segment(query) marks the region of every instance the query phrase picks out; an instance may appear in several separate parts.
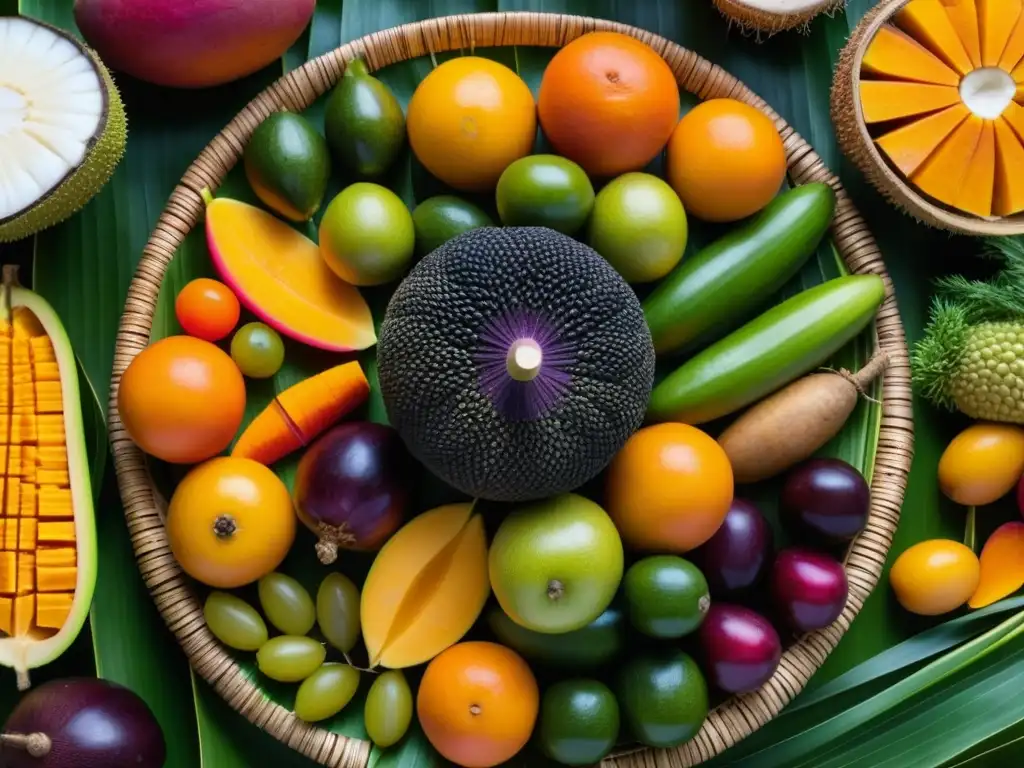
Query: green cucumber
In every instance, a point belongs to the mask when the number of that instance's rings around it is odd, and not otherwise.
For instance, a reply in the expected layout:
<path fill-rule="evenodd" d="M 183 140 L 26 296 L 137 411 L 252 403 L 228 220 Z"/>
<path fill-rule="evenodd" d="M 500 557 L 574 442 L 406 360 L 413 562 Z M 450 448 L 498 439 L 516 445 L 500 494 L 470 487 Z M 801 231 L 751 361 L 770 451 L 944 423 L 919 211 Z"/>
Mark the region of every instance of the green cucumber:
<path fill-rule="evenodd" d="M 647 413 L 649 422 L 677 421 L 693 425 L 705 423 L 734 412 L 760 399 L 820 365 L 868 325 L 884 298 L 884 282 L 876 274 L 839 277 L 804 291 L 779 304 L 691 358 L 660 382 L 652 392 Z"/>
<path fill-rule="evenodd" d="M 831 223 L 836 203 L 835 192 L 827 184 L 816 182 L 792 188 L 780 194 L 747 223 L 706 246 L 694 256 L 680 263 L 642 303 L 657 355 L 677 352 L 695 341 L 711 342 L 737 327 L 759 309 L 761 305 L 794 276 L 815 250 Z"/>

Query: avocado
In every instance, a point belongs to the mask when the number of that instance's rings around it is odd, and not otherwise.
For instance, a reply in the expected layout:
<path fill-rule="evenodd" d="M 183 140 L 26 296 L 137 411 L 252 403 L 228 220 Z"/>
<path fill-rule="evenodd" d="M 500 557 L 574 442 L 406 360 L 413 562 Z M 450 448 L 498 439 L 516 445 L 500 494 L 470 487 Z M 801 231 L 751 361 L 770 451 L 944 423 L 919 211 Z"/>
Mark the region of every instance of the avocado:
<path fill-rule="evenodd" d="M 618 737 L 620 722 L 619 706 L 613 693 L 607 686 L 597 680 L 583 679 L 571 679 L 555 683 L 544 692 L 539 713 L 538 741 L 542 751 L 550 758 L 564 765 L 574 766 L 591 765 L 605 758 L 615 745 Z"/>
<path fill-rule="evenodd" d="M 633 737 L 644 745 L 661 748 L 677 746 L 691 739 L 698 732 L 708 713 L 708 691 L 706 682 L 694 659 L 678 649 L 664 647 L 644 651 L 626 661 L 620 669 L 616 691 L 624 721 Z"/>
<path fill-rule="evenodd" d="M 388 86 L 370 74 L 363 59 L 355 59 L 347 65 L 346 70 L 327 100 L 325 115 L 325 130 L 329 146 L 336 160 L 344 167 L 362 177 L 369 178 L 380 176 L 389 169 L 397 157 L 405 141 L 405 117 L 400 104 Z"/>
<path fill-rule="evenodd" d="M 295 222 L 307 221 L 319 210 L 331 172 L 330 156 L 326 141 L 305 117 L 291 112 L 278 112 L 270 115 L 256 128 L 245 149 L 243 159 L 245 173 L 251 187 L 264 204 L 283 217 Z"/>
<path fill-rule="evenodd" d="M 452 195 L 438 195 L 429 198 L 418 204 L 412 214 L 415 231 L 415 242 L 416 252 L 419 257 L 424 256 L 458 235 L 475 228 L 494 225 L 490 216 L 483 210 L 474 204 Z"/>

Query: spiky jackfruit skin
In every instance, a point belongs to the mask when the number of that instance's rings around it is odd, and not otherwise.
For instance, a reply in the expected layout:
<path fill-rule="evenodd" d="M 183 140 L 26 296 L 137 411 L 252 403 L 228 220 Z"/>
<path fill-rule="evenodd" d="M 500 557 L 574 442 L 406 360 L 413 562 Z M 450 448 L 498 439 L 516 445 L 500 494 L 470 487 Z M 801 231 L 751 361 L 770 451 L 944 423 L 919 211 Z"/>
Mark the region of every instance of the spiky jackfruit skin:
<path fill-rule="evenodd" d="M 47 195 L 25 210 L 6 220 L 0 221 L 0 242 L 9 242 L 27 237 L 67 219 L 87 204 L 108 182 L 125 152 L 127 137 L 127 119 L 120 95 L 108 71 L 94 51 L 78 42 L 59 29 L 51 27 L 54 31 L 72 41 L 88 56 L 99 74 L 105 87 L 105 121 L 96 138 L 81 164 Z"/>
<path fill-rule="evenodd" d="M 615 270 L 591 248 L 547 228 L 478 228 L 449 241 L 418 263 L 393 294 L 379 332 L 378 357 L 380 388 L 389 418 L 412 453 L 427 468 L 450 485 L 474 497 L 499 501 L 521 501 L 547 497 L 578 488 L 599 473 L 642 422 L 653 384 L 655 354 L 638 298 Z M 545 398 L 542 410 L 528 418 L 510 418 L 487 386 L 487 371 L 504 374 L 504 358 L 498 353 L 488 364 L 485 347 L 510 336 L 489 332 L 506 317 L 513 327 L 523 315 L 532 318 L 523 327 L 541 326 L 535 336 L 545 339 L 547 359 L 557 366 L 553 397 Z"/>
<path fill-rule="evenodd" d="M 1017 423 L 1024 423 L 1024 324 L 1012 322 L 985 322 L 970 327 L 966 333 L 959 369 L 950 376 L 946 386 L 950 397 L 961 412 L 974 419 Z"/>

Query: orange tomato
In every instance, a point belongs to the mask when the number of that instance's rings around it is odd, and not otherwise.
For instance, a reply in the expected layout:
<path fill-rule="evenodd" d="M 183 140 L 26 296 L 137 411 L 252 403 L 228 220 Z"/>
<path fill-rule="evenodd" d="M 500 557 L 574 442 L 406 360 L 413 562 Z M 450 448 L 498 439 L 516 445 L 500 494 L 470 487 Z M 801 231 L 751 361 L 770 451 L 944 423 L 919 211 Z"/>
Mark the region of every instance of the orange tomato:
<path fill-rule="evenodd" d="M 124 372 L 118 388 L 118 412 L 128 434 L 142 450 L 166 462 L 188 464 L 205 460 L 227 448 L 240 426 L 244 414 L 246 395 L 243 378 L 238 368 L 227 353 L 209 342 L 188 336 L 171 336 L 150 345 L 137 355 Z"/>
<path fill-rule="evenodd" d="M 714 439 L 694 426 L 678 423 L 664 423 L 643 428 L 632 436 L 612 461 L 607 475 L 606 508 L 626 543 L 637 549 L 673 553 L 685 553 L 706 542 L 720 527 L 732 502 L 734 487 L 732 468 L 724 451 Z"/>
<path fill-rule="evenodd" d="M 492 60 L 466 55 L 447 61 L 437 67 L 418 85 L 409 103 L 407 119 L 407 133 L 413 153 L 429 172 L 451 186 L 461 190 L 478 191 L 492 189 L 507 166 L 530 153 L 536 139 L 536 110 L 533 96 L 525 82 L 509 68 Z"/>
<path fill-rule="evenodd" d="M 240 316 L 240 305 L 236 296 L 224 283 L 208 278 L 197 278 L 186 284 L 177 295 L 175 302 L 175 311 L 179 324 L 187 334 L 207 341 L 214 342 L 225 338 L 234 328 Z"/>
<path fill-rule="evenodd" d="M 733 99 L 712 99 L 699 104 L 680 120 L 669 141 L 667 155 L 667 178 L 681 199 L 687 212 L 707 221 L 730 222 L 749 216 L 764 207 L 778 192 L 785 177 L 787 164 L 783 142 L 771 119 L 758 109 Z"/>
<path fill-rule="evenodd" d="M 677 123 L 680 103 L 678 84 L 670 67 L 651 47 L 630 36 L 613 32 L 594 32 L 582 36 L 560 49 L 545 69 L 539 91 L 538 110 L 543 132 L 558 153 L 577 162 L 592 176 L 608 177 L 643 168 L 661 151 Z"/>
<path fill-rule="evenodd" d="M 506 761 L 519 752 L 530 738 L 538 714 L 539 702 L 538 684 L 526 662 L 512 650 L 491 642 L 464 642 L 450 647 L 432 660 L 425 670 L 417 696 L 417 716 L 426 736 L 435 749 L 448 760 L 466 768 L 488 768 Z"/>
<path fill-rule="evenodd" d="M 943 614 L 957 609 L 973 595 L 980 581 L 981 569 L 979 559 L 971 549 L 958 541 L 941 539 L 933 539 L 914 544 L 899 555 L 890 569 L 890 582 L 899 603 L 907 610 L 916 614 L 930 616 Z"/>
<path fill-rule="evenodd" d="M 1024 428 L 1013 424 L 975 423 L 959 433 L 949 444 L 941 456 L 938 466 L 938 479 L 940 488 L 945 495 L 957 503 L 966 506 L 980 506 L 993 503 L 1008 493 L 1018 484 L 1024 471 Z"/>
<path fill-rule="evenodd" d="M 192 469 L 180 482 L 173 495 L 167 511 L 166 530 L 172 552 L 184 571 L 202 583 L 221 589 L 236 588 L 253 582 L 277 568 L 287 554 L 295 538 L 296 520 L 289 492 L 283 482 L 268 468 L 254 460 L 226 456 L 212 459 Z"/>

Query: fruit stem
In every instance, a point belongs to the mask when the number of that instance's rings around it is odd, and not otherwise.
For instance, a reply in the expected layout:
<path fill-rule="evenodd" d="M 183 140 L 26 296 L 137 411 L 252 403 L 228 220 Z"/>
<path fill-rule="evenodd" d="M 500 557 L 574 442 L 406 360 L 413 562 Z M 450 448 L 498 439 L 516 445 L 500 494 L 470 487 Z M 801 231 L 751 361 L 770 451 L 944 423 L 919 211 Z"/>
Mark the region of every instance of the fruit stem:
<path fill-rule="evenodd" d="M 318 539 L 315 548 L 318 558 L 322 564 L 327 565 L 334 563 L 337 559 L 339 547 L 351 547 L 357 543 L 355 536 L 348 530 L 348 526 L 344 523 L 338 526 L 333 526 L 321 521 L 318 526 Z"/>
<path fill-rule="evenodd" d="M 213 526 L 213 530 L 216 536 L 221 539 L 228 538 L 234 534 L 237 528 L 234 518 L 227 514 L 221 514 L 215 520 Z"/>
<path fill-rule="evenodd" d="M 564 594 L 564 586 L 562 582 L 556 579 L 549 581 L 547 588 L 547 596 L 550 600 L 555 601 L 561 598 Z"/>
<path fill-rule="evenodd" d="M 8 747 L 23 750 L 28 753 L 31 757 L 40 758 L 47 756 L 52 748 L 52 741 L 46 734 L 38 732 L 28 734 L 8 733 L 0 734 L 0 748 Z"/>
<path fill-rule="evenodd" d="M 369 76 L 369 71 L 365 60 L 361 58 L 356 58 L 349 62 L 343 75 L 345 77 Z"/>
<path fill-rule="evenodd" d="M 31 684 L 29 674 L 27 669 L 18 668 L 16 671 L 16 682 L 18 690 L 21 691 L 27 690 Z"/>
<path fill-rule="evenodd" d="M 533 338 L 523 338 L 516 341 L 510 346 L 506 359 L 506 366 L 509 374 L 515 381 L 528 382 L 534 379 L 540 372 L 543 359 L 543 353 L 539 344 Z"/>
<path fill-rule="evenodd" d="M 482 708 L 477 704 L 473 704 L 469 707 L 469 711 L 472 716 L 477 716 L 482 713 Z"/>
<path fill-rule="evenodd" d="M 870 359 L 857 373 L 852 375 L 851 381 L 857 388 L 859 392 L 864 393 L 872 381 L 885 371 L 889 363 L 889 357 L 887 352 L 881 351 Z"/>
<path fill-rule="evenodd" d="M 203 200 L 206 205 L 208 205 L 213 202 L 214 198 L 211 191 L 208 187 L 204 187 L 200 193 Z"/>
<path fill-rule="evenodd" d="M 13 286 L 19 284 L 18 275 L 19 268 L 17 265 L 10 264 L 2 266 L 2 280 L 5 286 Z"/>

